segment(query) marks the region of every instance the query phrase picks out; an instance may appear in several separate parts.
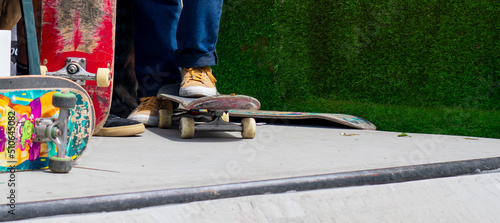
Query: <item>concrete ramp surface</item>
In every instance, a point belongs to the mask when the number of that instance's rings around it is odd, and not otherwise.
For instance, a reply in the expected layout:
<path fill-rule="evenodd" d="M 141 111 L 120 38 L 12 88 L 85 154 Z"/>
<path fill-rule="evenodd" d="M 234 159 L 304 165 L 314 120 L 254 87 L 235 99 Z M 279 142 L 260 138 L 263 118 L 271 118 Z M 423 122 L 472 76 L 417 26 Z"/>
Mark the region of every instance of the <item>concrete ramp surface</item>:
<path fill-rule="evenodd" d="M 0 220 L 28 219 L 25 221 L 50 222 L 228 222 L 418 222 L 426 221 L 439 222 L 493 222 L 500 217 L 496 210 L 500 210 L 500 173 L 494 171 L 500 167 L 500 140 L 475 137 L 414 134 L 404 137 L 397 137 L 401 133 L 377 131 L 304 126 L 274 125 L 257 126 L 257 137 L 252 140 L 242 140 L 238 133 L 197 133 L 193 139 L 181 139 L 177 130 L 149 128 L 142 136 L 119 138 L 94 137 L 89 148 L 69 174 L 55 174 L 45 171 L 15 172 L 15 215 L 10 214 L 9 199 L 0 200 Z M 12 188 L 8 186 L 9 174 L 0 174 L 0 191 L 7 195 Z"/>

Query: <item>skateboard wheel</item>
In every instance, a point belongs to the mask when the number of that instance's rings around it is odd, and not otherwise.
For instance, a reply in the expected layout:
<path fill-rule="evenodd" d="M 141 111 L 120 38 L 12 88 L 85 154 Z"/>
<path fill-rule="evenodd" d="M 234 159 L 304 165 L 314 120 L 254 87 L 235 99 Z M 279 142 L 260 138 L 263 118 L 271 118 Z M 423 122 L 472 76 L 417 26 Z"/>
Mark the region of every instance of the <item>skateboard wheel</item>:
<path fill-rule="evenodd" d="M 171 110 L 167 109 L 160 109 L 159 112 L 159 120 L 158 127 L 161 128 L 171 128 L 172 120 L 172 116 L 173 112 Z"/>
<path fill-rule="evenodd" d="M 256 122 L 254 118 L 245 118 L 241 120 L 242 130 L 242 137 L 245 139 L 252 139 L 255 137 L 256 133 Z"/>
<path fill-rule="evenodd" d="M 185 138 L 184 139 L 188 138 L 192 138 L 194 135 L 195 130 L 195 126 L 194 119 L 192 118 L 186 117 L 182 117 L 180 121 L 180 126 L 179 126 L 181 138 Z"/>
<path fill-rule="evenodd" d="M 229 120 L 229 113 L 228 112 L 224 112 L 224 113 L 221 117 L 222 120 L 226 122 L 229 122 L 230 118 Z"/>
<path fill-rule="evenodd" d="M 54 94 L 52 100 L 52 104 L 54 107 L 63 108 L 72 108 L 76 106 L 76 102 L 77 100 L 76 96 L 72 93 L 66 92 L 68 93 L 58 92 Z"/>
<path fill-rule="evenodd" d="M 108 87 L 110 84 L 110 73 L 111 73 L 110 69 L 106 68 L 98 68 L 96 76 L 97 86 L 98 87 Z"/>
<path fill-rule="evenodd" d="M 42 65 L 40 67 L 41 75 L 44 76 L 47 74 L 48 70 L 46 66 Z"/>
<path fill-rule="evenodd" d="M 72 168 L 72 159 L 69 157 L 61 157 L 53 156 L 49 158 L 49 168 L 52 172 L 59 173 L 65 173 L 69 172 Z"/>

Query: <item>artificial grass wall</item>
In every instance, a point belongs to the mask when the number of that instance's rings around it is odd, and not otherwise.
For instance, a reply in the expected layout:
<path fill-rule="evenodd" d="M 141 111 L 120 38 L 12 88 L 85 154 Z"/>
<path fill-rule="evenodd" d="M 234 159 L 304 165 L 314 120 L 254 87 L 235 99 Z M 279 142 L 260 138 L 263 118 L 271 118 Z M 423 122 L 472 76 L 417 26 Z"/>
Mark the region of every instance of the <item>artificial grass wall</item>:
<path fill-rule="evenodd" d="M 500 95 L 499 2 L 492 0 L 417 0 L 402 1 L 398 0 L 348 1 L 323 0 L 226 0 L 224 6 L 219 41 L 217 46 L 220 62 L 215 71 L 219 80 L 218 87 L 221 92 L 234 92 L 252 95 L 261 100 L 264 109 L 288 110 L 300 108 L 304 111 L 324 108 L 320 106 L 305 107 L 304 101 L 313 101 L 317 98 L 333 101 L 417 107 L 499 110 Z M 303 103 L 303 107 L 294 103 Z"/>

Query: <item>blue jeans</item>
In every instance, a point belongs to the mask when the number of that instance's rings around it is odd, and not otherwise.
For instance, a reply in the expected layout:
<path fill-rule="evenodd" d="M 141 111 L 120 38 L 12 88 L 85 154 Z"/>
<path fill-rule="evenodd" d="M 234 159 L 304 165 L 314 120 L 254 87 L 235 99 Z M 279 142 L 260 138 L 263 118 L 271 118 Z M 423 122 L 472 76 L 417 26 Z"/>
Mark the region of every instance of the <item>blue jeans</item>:
<path fill-rule="evenodd" d="M 183 0 L 185 5 L 181 6 L 180 0 L 133 0 L 134 20 L 135 68 L 138 85 L 138 97 L 155 96 L 161 86 L 171 83 L 179 83 L 181 80 L 179 67 L 190 67 L 215 66 L 218 62 L 215 46 L 217 41 L 223 0 Z"/>

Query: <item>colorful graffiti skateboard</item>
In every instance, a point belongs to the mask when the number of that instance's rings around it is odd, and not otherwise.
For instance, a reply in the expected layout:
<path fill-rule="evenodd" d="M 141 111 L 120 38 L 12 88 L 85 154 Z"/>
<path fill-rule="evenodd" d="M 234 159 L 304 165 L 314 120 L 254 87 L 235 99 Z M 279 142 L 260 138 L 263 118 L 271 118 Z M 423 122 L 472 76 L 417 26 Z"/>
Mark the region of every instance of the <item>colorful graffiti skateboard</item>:
<path fill-rule="evenodd" d="M 230 117 L 249 118 L 249 117 L 257 119 L 270 120 L 278 120 L 276 119 L 285 120 L 319 120 L 331 122 L 345 126 L 353 128 L 369 130 L 375 130 L 376 126 L 370 122 L 360 117 L 356 116 L 343 114 L 325 113 L 318 113 L 296 112 L 265 111 L 265 110 L 252 111 L 244 110 L 230 110 L 229 113 Z"/>
<path fill-rule="evenodd" d="M 254 118 L 243 118 L 240 124 L 230 123 L 225 115 L 229 110 L 234 109 L 259 110 L 260 106 L 260 102 L 256 99 L 252 97 L 243 95 L 220 95 L 208 97 L 196 98 L 188 98 L 179 96 L 179 84 L 167 85 L 161 88 L 158 93 L 158 97 L 162 100 L 179 104 L 174 114 L 172 103 L 163 103 L 168 105 L 159 111 L 160 117 L 159 128 L 170 128 L 173 121 L 178 121 L 180 132 L 182 138 L 193 138 L 195 131 L 232 131 L 241 132 L 243 138 L 254 138 L 256 131 L 256 123 Z M 194 124 L 196 120 L 199 124 Z"/>
<path fill-rule="evenodd" d="M 112 82 L 114 61 L 115 13 L 116 0 L 42 0 L 42 26 L 40 60 L 42 65 L 42 74 L 68 78 L 82 85 L 92 98 L 96 113 L 96 133 L 103 126 L 109 113 L 113 86 Z"/>
<path fill-rule="evenodd" d="M 14 170 L 28 170 L 49 168 L 54 172 L 67 172 L 71 170 L 72 162 L 81 156 L 86 148 L 93 131 L 95 117 L 94 111 L 90 97 L 84 89 L 74 82 L 63 78 L 35 75 L 0 78 L 0 172 L 8 172 Z"/>

